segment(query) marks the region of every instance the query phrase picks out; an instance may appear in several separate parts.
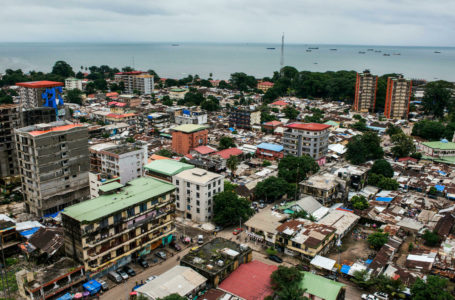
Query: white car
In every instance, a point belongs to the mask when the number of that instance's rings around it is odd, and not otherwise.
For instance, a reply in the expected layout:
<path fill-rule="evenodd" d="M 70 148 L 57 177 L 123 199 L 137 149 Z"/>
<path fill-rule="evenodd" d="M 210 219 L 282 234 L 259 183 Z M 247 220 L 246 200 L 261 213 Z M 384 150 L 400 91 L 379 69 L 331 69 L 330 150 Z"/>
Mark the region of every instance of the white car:
<path fill-rule="evenodd" d="M 381 292 L 375 292 L 374 295 L 377 299 L 382 300 L 387 300 L 389 299 L 388 294 Z"/>
<path fill-rule="evenodd" d="M 157 278 L 158 276 L 153 275 L 151 276 L 150 277 L 146 279 L 146 283 L 147 283 Z"/>
<path fill-rule="evenodd" d="M 368 300 L 377 300 L 379 299 L 374 296 L 375 295 L 368 294 L 362 294 L 361 297 L 361 299 Z"/>

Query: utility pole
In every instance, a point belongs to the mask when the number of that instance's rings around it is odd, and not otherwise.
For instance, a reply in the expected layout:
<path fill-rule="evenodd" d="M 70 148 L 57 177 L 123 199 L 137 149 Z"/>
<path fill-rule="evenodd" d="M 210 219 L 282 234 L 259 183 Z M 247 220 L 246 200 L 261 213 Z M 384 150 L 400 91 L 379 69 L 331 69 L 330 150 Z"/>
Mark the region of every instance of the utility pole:
<path fill-rule="evenodd" d="M 281 70 L 284 66 L 284 31 L 282 35 L 281 51 L 280 67 Z"/>

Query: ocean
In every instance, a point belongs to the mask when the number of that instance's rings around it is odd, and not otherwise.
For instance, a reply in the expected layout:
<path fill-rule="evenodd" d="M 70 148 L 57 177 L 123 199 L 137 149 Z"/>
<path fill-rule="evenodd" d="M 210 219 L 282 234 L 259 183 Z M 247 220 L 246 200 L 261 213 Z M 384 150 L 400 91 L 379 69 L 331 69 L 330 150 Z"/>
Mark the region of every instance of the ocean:
<path fill-rule="evenodd" d="M 243 72 L 260 78 L 271 75 L 280 68 L 280 44 L 247 44 L 183 43 L 177 44 L 163 43 L 32 43 L 0 43 L 0 74 L 7 68 L 49 72 L 56 60 L 63 60 L 71 64 L 76 72 L 83 67 L 106 65 L 113 67 L 134 66 L 135 69 L 142 70 L 154 69 L 160 77 L 171 78 L 180 78 L 197 74 L 202 78 L 207 78 L 211 72 L 214 79 L 228 79 L 233 72 Z M 373 74 L 401 73 L 407 78 L 418 79 L 455 81 L 455 47 L 409 47 L 342 45 L 321 45 L 285 44 L 284 53 L 284 65 L 294 66 L 300 71 L 304 70 L 321 72 L 343 70 L 354 70 L 360 72 L 368 68 Z"/>

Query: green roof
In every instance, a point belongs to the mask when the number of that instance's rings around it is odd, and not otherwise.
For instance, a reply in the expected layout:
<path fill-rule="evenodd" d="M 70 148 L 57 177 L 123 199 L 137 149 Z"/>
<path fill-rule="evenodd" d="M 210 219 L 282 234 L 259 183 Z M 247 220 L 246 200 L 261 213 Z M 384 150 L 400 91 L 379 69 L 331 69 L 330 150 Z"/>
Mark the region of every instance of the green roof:
<path fill-rule="evenodd" d="M 185 170 L 191 169 L 195 167 L 192 165 L 184 163 L 171 159 L 162 159 L 160 160 L 155 160 L 144 166 L 145 169 L 155 173 L 162 174 L 166 176 L 173 176 Z"/>
<path fill-rule="evenodd" d="M 455 156 L 436 157 L 426 156 L 422 156 L 423 161 L 424 160 L 427 160 L 442 163 L 451 164 L 455 164 Z"/>
<path fill-rule="evenodd" d="M 182 125 L 172 128 L 175 131 L 179 131 L 187 133 L 190 133 L 206 129 L 208 128 L 208 126 L 193 124 L 185 124 L 183 125 Z"/>
<path fill-rule="evenodd" d="M 430 148 L 445 150 L 455 150 L 455 143 L 451 142 L 446 142 L 434 141 L 432 142 L 423 142 L 422 144 Z"/>
<path fill-rule="evenodd" d="M 345 285 L 341 283 L 325 278 L 309 272 L 304 272 L 304 277 L 300 285 L 301 288 L 306 290 L 310 294 L 314 295 L 325 300 L 336 300 L 341 288 L 345 287 Z"/>
<path fill-rule="evenodd" d="M 100 186 L 99 190 L 103 192 L 107 192 L 115 190 L 123 187 L 123 185 L 116 181 L 115 181 L 108 183 L 101 186 Z"/>
<path fill-rule="evenodd" d="M 323 124 L 333 126 L 335 127 L 340 125 L 339 123 L 335 121 L 334 121 L 331 120 L 327 121 Z"/>
<path fill-rule="evenodd" d="M 184 92 L 188 90 L 186 89 L 178 88 L 174 88 L 169 91 L 174 92 Z"/>
<path fill-rule="evenodd" d="M 164 181 L 149 177 L 140 177 L 129 182 L 120 192 L 106 195 L 102 195 L 96 198 L 73 205 L 64 209 L 63 214 L 81 222 L 85 221 L 90 222 L 123 210 L 131 206 L 133 206 L 157 196 L 173 191 L 175 188 L 172 184 Z"/>

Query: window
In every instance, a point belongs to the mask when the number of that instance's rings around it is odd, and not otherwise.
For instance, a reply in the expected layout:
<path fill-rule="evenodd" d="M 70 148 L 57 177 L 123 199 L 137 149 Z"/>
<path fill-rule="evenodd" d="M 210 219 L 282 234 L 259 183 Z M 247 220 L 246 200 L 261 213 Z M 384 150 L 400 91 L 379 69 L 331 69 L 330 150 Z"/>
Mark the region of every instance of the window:
<path fill-rule="evenodd" d="M 211 207 L 208 207 L 208 212 L 211 212 Z"/>
<path fill-rule="evenodd" d="M 187 205 L 187 210 L 191 210 L 191 206 L 189 205 Z"/>
<path fill-rule="evenodd" d="M 196 197 L 199 198 L 200 197 L 200 193 L 196 193 Z"/>
<path fill-rule="evenodd" d="M 190 187 L 190 183 L 188 181 L 187 183 L 187 187 Z"/>
<path fill-rule="evenodd" d="M 141 213 L 147 210 L 147 204 L 145 203 L 141 203 L 140 206 L 140 211 Z"/>
<path fill-rule="evenodd" d="M 176 185 L 179 185 L 179 180 L 176 180 Z"/>
<path fill-rule="evenodd" d="M 221 190 L 219 186 L 218 188 L 218 192 L 222 191 Z"/>
<path fill-rule="evenodd" d="M 190 194 L 190 190 L 187 190 L 187 194 Z"/>
<path fill-rule="evenodd" d="M 209 198 L 208 203 L 208 205 L 211 205 L 211 200 Z"/>
<path fill-rule="evenodd" d="M 197 213 L 200 213 L 200 209 L 198 207 L 196 210 Z"/>
<path fill-rule="evenodd" d="M 151 205 L 152 206 L 158 203 L 158 199 L 157 198 L 153 198 L 155 199 L 152 199 L 150 203 Z"/>
<path fill-rule="evenodd" d="M 200 201 L 198 199 L 196 202 L 197 207 L 198 206 L 200 206 Z"/>
<path fill-rule="evenodd" d="M 208 195 L 210 198 L 211 196 L 211 192 L 209 190 Z"/>
<path fill-rule="evenodd" d="M 211 184 L 209 184 L 208 187 L 208 189 L 211 189 Z"/>
<path fill-rule="evenodd" d="M 132 207 L 127 209 L 128 217 L 131 217 L 135 215 L 134 208 L 135 207 Z"/>
<path fill-rule="evenodd" d="M 200 186 L 198 185 L 196 185 L 196 190 L 200 191 L 198 190 L 200 190 Z"/>

